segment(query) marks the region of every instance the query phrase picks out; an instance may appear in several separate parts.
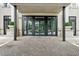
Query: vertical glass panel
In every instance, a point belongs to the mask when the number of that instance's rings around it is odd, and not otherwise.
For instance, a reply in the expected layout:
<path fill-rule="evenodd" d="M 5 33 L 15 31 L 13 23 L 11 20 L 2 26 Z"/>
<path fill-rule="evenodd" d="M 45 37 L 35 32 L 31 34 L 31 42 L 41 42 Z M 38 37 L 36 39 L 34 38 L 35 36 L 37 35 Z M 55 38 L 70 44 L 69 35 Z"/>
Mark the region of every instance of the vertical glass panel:
<path fill-rule="evenodd" d="M 56 35 L 56 17 L 48 17 L 48 35 Z"/>
<path fill-rule="evenodd" d="M 48 17 L 48 35 L 51 35 L 51 17 Z"/>
<path fill-rule="evenodd" d="M 24 35 L 28 34 L 26 32 L 26 21 L 27 19 L 24 15 L 23 20 L 24 28 L 23 32 L 24 30 Z"/>
<path fill-rule="evenodd" d="M 56 17 L 52 17 L 51 20 L 52 23 L 51 24 L 52 35 L 56 35 Z"/>
<path fill-rule="evenodd" d="M 44 17 L 35 17 L 35 35 L 44 35 L 45 34 L 44 31 L 44 25 L 45 27 L 44 22 Z"/>
<path fill-rule="evenodd" d="M 32 35 L 32 17 L 28 17 L 28 26 L 27 27 L 28 35 Z"/>
<path fill-rule="evenodd" d="M 35 35 L 39 35 L 39 21 L 35 20 Z"/>
<path fill-rule="evenodd" d="M 76 27 L 74 26 L 75 24 L 76 17 L 72 16 L 71 15 L 69 20 L 70 22 L 70 26 L 72 26 L 71 30 L 72 28 L 72 30 Z"/>
<path fill-rule="evenodd" d="M 44 20 L 41 20 L 39 23 L 39 31 L 40 35 L 45 35 L 44 30 Z"/>
<path fill-rule="evenodd" d="M 4 16 L 5 25 L 6 29 L 9 29 L 9 26 L 11 22 L 11 17 L 9 16 Z"/>

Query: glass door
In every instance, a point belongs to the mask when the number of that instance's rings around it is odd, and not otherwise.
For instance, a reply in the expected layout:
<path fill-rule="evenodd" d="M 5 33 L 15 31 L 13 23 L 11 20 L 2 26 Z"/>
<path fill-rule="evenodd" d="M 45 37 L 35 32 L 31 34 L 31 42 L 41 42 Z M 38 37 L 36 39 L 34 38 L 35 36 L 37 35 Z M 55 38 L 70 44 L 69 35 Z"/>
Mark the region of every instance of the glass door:
<path fill-rule="evenodd" d="M 22 31 L 23 35 L 32 35 L 32 19 L 33 18 L 29 17 L 24 16 L 23 18 L 22 27 Z"/>
<path fill-rule="evenodd" d="M 25 35 L 34 35 L 32 36 L 37 35 L 37 36 L 42 35 L 40 36 L 47 35 L 45 36 L 50 35 L 48 36 L 53 35 L 51 36 L 56 35 L 57 35 L 57 17 L 52 16 L 48 17 L 50 16 L 24 16 L 23 19 L 23 24 L 22 22 L 23 26 L 22 25 L 23 32 L 21 32 Z"/>
<path fill-rule="evenodd" d="M 44 31 L 44 17 L 35 17 L 35 35 L 44 35 L 45 34 Z"/>
<path fill-rule="evenodd" d="M 37 20 L 35 20 L 35 35 L 39 35 L 39 21 Z"/>
<path fill-rule="evenodd" d="M 39 23 L 39 34 L 41 35 L 45 35 L 45 27 L 44 29 L 45 25 L 43 24 L 45 24 L 44 20 L 40 20 Z"/>
<path fill-rule="evenodd" d="M 57 33 L 57 19 L 56 21 L 57 17 L 48 17 L 48 35 L 56 35 Z"/>
<path fill-rule="evenodd" d="M 29 16 L 28 20 L 27 24 L 28 22 L 27 26 L 27 30 L 25 30 L 29 32 L 26 32 L 29 34 L 27 35 L 32 35 L 32 17 L 30 17 Z"/>

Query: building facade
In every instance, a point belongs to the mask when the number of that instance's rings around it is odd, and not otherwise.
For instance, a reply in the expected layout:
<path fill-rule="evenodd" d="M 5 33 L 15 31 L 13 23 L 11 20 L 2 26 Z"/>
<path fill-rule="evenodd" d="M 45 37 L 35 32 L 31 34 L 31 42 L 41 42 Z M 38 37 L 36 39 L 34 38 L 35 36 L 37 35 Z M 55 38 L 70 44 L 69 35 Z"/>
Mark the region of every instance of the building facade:
<path fill-rule="evenodd" d="M 4 30 L 1 32 L 5 34 L 4 31 L 5 33 L 4 27 L 5 23 L 4 25 L 4 19 L 3 17 L 8 15 L 11 16 L 11 20 L 13 20 L 15 25 L 14 28 L 15 28 L 14 31 L 15 29 L 14 34 L 16 35 L 14 35 L 15 37 L 20 36 L 30 36 L 28 35 L 33 36 L 60 36 L 60 35 L 64 38 L 66 37 L 64 37 L 65 35 L 65 21 L 68 22 L 69 22 L 70 18 L 71 20 L 75 19 L 74 23 L 72 20 L 73 27 L 72 25 L 72 27 L 76 29 L 73 29 L 74 34 L 72 35 L 74 35 L 78 34 L 79 26 L 78 28 L 79 23 L 78 25 L 79 19 L 78 21 L 79 17 L 78 14 L 79 8 L 74 5 L 76 4 L 64 3 L 55 3 L 47 4 L 49 3 L 45 4 L 41 3 L 40 5 L 40 3 L 36 4 L 28 3 L 22 3 L 24 4 L 20 3 L 12 3 L 9 8 L 4 8 L 0 7 L 1 12 L 0 17 L 1 20 L 0 21 L 1 22 L 0 29 Z"/>
<path fill-rule="evenodd" d="M 11 18 L 11 8 L 10 4 L 5 5 L 7 4 L 0 4 L 0 34 L 6 34 L 6 29 L 8 29 L 8 25 L 7 27 L 8 23 L 8 20 L 12 19 Z"/>

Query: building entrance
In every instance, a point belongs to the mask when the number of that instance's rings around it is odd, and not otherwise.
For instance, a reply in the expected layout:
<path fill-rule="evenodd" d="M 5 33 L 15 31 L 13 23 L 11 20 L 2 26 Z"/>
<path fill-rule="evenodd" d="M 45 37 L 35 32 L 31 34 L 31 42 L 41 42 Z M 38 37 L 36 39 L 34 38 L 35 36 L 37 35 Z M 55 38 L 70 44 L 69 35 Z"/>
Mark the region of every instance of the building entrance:
<path fill-rule="evenodd" d="M 25 35 L 39 36 L 56 36 L 57 34 L 57 17 L 55 16 L 23 16 L 22 27 L 22 34 Z"/>

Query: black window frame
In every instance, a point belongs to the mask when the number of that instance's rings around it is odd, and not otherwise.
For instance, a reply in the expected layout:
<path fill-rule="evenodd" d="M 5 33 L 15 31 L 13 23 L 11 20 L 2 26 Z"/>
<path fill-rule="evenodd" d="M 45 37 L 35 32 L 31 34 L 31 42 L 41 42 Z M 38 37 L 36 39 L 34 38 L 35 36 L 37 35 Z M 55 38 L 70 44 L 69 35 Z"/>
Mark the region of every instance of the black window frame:
<path fill-rule="evenodd" d="M 33 15 L 35 16 L 31 15 L 22 15 L 22 36 L 28 36 L 28 35 L 24 35 L 24 26 L 23 21 L 24 23 L 23 18 L 24 17 L 36 17 L 34 16 L 38 17 L 40 15 Z M 49 36 L 58 36 L 58 16 L 52 16 L 54 15 L 50 16 L 42 16 L 45 17 L 56 17 L 56 35 L 46 35 Z M 35 35 L 29 35 L 31 36 L 37 36 Z M 46 36 L 45 34 L 44 36 Z M 39 36 L 40 36 L 40 35 L 39 34 Z M 42 34 L 42 36 L 43 36 L 43 35 Z"/>

